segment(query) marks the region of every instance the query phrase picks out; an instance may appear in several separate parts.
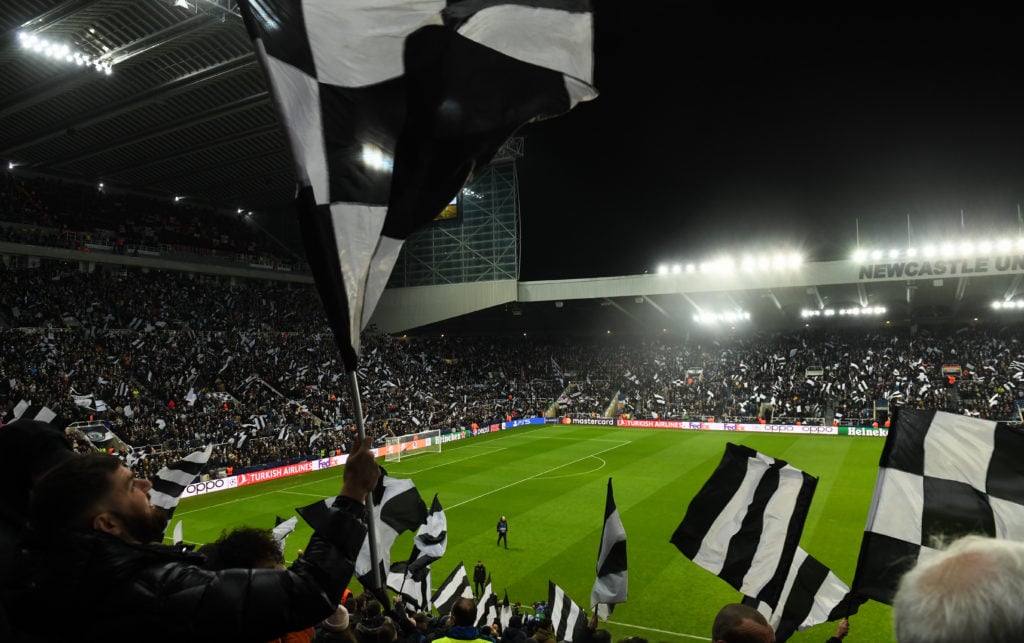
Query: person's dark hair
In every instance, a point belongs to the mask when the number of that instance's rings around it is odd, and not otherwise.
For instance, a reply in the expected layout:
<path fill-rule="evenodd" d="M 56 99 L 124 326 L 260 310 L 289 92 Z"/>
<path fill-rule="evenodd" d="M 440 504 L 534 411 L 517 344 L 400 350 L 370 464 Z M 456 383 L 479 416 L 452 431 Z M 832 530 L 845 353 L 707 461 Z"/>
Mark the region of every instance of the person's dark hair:
<path fill-rule="evenodd" d="M 62 429 L 63 423 L 56 424 L 33 420 L 19 419 L 0 427 L 0 486 L 4 491 L 2 504 L 22 519 L 28 514 L 31 489 L 34 483 L 51 468 L 75 455 L 67 438 Z"/>
<path fill-rule="evenodd" d="M 475 625 L 476 617 L 476 605 L 472 599 L 463 597 L 457 600 L 452 607 L 451 617 L 455 626 L 470 626 Z"/>
<path fill-rule="evenodd" d="M 610 631 L 603 629 L 595 629 L 591 634 L 590 639 L 591 643 L 612 643 L 612 637 Z"/>
<path fill-rule="evenodd" d="M 750 606 L 738 603 L 726 604 L 718 613 L 713 624 L 711 641 L 721 640 L 730 643 L 758 643 L 764 639 L 756 638 L 751 638 L 749 633 L 744 631 L 742 627 L 744 621 L 749 620 L 760 625 L 769 626 L 768 622 L 758 610 Z"/>
<path fill-rule="evenodd" d="M 115 455 L 97 452 L 74 456 L 51 469 L 38 481 L 32 490 L 29 513 L 29 523 L 39 533 L 47 533 L 61 529 L 87 530 L 91 528 L 91 521 L 95 517 L 99 504 L 112 489 L 113 475 L 123 464 Z"/>
<path fill-rule="evenodd" d="M 245 526 L 229 531 L 223 531 L 219 539 L 203 547 L 201 551 L 206 555 L 206 568 L 213 570 L 220 570 L 234 568 L 252 568 L 284 563 L 284 558 L 271 530 Z"/>

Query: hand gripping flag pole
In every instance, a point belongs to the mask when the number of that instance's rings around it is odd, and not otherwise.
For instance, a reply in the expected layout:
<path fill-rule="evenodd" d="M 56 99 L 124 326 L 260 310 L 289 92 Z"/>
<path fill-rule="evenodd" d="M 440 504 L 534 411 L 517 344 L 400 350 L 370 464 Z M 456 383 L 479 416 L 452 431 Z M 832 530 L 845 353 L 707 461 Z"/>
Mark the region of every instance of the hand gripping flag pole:
<path fill-rule="evenodd" d="M 353 368 L 348 371 L 348 380 L 358 434 L 361 441 L 366 439 L 364 421 L 358 384 L 357 371 Z M 369 547 L 372 564 L 372 580 L 376 589 L 382 590 L 384 585 L 380 575 L 380 566 L 375 562 L 381 559 L 378 554 L 379 542 L 376 532 L 376 520 L 370 519 L 368 523 L 368 533 Z M 366 506 L 370 516 L 374 516 L 373 493 L 367 493 Z"/>

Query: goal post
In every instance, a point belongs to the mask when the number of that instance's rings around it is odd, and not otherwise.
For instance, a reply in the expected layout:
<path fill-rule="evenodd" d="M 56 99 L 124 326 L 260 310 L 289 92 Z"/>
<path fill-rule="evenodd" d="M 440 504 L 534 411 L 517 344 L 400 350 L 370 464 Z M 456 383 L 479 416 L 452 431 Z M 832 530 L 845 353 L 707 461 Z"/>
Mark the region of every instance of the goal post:
<path fill-rule="evenodd" d="M 416 433 L 385 437 L 385 462 L 399 462 L 404 458 L 425 453 L 441 453 L 440 429 L 434 429 Z"/>

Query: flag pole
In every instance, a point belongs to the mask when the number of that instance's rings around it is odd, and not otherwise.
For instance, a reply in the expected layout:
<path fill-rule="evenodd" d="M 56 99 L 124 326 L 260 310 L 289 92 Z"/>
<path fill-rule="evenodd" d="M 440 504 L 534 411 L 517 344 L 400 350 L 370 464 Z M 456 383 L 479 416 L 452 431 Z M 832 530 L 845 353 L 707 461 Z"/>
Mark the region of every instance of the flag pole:
<path fill-rule="evenodd" d="M 378 541 L 376 531 L 376 521 L 374 517 L 374 503 L 372 490 L 366 497 L 366 506 L 369 511 L 368 531 L 371 566 L 371 577 L 376 588 L 383 593 L 383 586 L 381 582 L 378 552 Z M 360 440 L 367 440 L 365 429 L 357 376 L 355 369 L 350 369 L 348 373 L 348 382 L 353 405 L 358 433 Z"/>

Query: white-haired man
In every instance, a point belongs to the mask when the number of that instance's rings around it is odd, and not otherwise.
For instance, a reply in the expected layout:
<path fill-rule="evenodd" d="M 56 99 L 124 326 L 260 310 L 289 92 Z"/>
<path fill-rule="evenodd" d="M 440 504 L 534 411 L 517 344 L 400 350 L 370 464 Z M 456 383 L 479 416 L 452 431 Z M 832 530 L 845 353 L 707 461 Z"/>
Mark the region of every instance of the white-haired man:
<path fill-rule="evenodd" d="M 1024 611 L 1021 607 L 1021 598 L 1024 594 L 1024 543 L 973 535 L 962 537 L 937 553 L 919 558 L 915 566 L 902 577 L 893 603 L 894 629 L 898 643 L 961 643 L 965 641 L 984 641 L 988 643 L 1014 643 L 1024 640 Z"/>

